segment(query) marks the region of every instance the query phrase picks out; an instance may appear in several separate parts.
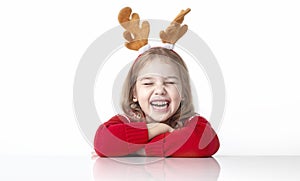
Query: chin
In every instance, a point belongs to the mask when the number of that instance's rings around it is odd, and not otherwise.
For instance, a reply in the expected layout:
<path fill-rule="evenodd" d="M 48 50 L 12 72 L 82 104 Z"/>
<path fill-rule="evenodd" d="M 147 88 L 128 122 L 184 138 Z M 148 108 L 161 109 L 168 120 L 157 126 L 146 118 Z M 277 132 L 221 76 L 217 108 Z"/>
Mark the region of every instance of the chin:
<path fill-rule="evenodd" d="M 171 117 L 168 115 L 164 115 L 166 116 L 149 116 L 149 121 L 150 119 L 152 123 L 153 122 L 158 123 L 163 122 L 169 119 Z"/>

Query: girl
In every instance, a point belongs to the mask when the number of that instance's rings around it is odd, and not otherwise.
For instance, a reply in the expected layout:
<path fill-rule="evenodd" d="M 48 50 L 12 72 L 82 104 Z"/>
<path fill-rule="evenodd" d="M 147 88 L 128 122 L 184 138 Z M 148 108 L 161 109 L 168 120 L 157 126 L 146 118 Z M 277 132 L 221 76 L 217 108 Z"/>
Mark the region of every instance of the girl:
<path fill-rule="evenodd" d="M 130 69 L 123 85 L 122 108 L 126 115 L 116 115 L 99 127 L 95 135 L 94 146 L 96 153 L 100 156 L 121 156 L 132 155 L 172 157 L 205 157 L 212 156 L 219 148 L 219 139 L 207 120 L 194 112 L 194 108 L 192 104 L 192 100 L 188 69 L 181 57 L 174 51 L 170 49 L 162 47 L 155 47 L 147 50 L 138 57 L 133 64 Z"/>

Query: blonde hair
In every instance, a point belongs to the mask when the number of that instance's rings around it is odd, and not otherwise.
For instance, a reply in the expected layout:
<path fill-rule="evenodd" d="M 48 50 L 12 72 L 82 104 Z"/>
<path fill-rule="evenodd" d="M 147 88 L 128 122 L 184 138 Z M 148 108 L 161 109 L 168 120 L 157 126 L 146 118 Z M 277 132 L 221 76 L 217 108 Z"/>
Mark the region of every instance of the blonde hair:
<path fill-rule="evenodd" d="M 167 60 L 171 62 L 178 67 L 180 78 L 182 85 L 182 91 L 181 96 L 183 98 L 177 111 L 167 120 L 163 122 L 169 125 L 174 128 L 181 127 L 183 126 L 185 120 L 195 114 L 194 109 L 192 102 L 192 97 L 189 76 L 188 70 L 186 65 L 181 57 L 177 53 L 172 50 L 161 47 L 153 47 L 148 50 L 139 56 L 135 61 L 131 67 L 128 73 L 123 85 L 121 105 L 124 112 L 132 121 L 139 122 L 145 121 L 145 116 L 143 111 L 138 103 L 133 101 L 133 93 L 135 89 L 136 82 L 139 72 L 145 65 L 158 56 L 165 56 L 169 58 Z"/>

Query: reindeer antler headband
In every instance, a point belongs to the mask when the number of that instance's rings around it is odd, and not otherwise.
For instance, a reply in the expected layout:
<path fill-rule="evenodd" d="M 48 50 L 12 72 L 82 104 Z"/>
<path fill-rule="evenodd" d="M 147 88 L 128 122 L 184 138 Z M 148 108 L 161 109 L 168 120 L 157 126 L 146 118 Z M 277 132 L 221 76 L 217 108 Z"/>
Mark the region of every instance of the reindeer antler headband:
<path fill-rule="evenodd" d="M 140 27 L 140 19 L 138 13 L 132 13 L 132 9 L 130 7 L 126 7 L 121 9 L 118 16 L 118 20 L 122 27 L 126 30 L 123 34 L 123 37 L 129 42 L 125 42 L 125 46 L 129 49 L 138 51 L 144 47 L 147 47 L 142 50 L 143 52 L 151 47 L 148 44 L 148 39 L 150 30 L 150 26 L 148 21 L 143 21 Z M 169 49 L 173 49 L 174 44 L 187 32 L 189 26 L 185 25 L 181 26 L 185 15 L 190 12 L 190 8 L 187 9 L 180 12 L 166 29 L 165 31 L 160 31 L 160 37 L 163 43 L 166 43 Z M 131 19 L 130 17 L 131 14 Z"/>

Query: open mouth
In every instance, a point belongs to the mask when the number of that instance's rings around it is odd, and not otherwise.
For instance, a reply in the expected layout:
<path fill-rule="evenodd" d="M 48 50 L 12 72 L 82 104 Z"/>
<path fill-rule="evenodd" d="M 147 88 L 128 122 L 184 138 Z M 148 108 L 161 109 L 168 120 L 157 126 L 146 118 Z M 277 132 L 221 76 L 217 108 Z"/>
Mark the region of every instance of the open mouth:
<path fill-rule="evenodd" d="M 159 110 L 163 110 L 167 109 L 169 105 L 169 101 L 151 101 L 150 104 L 154 109 Z"/>

